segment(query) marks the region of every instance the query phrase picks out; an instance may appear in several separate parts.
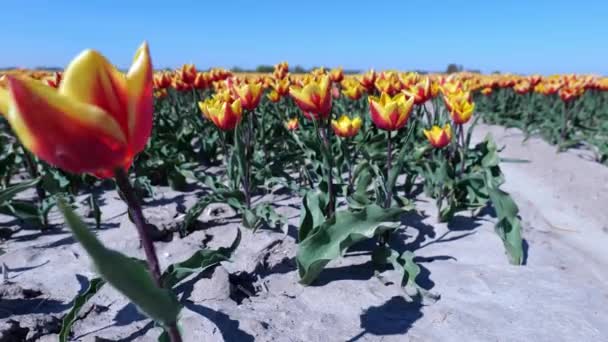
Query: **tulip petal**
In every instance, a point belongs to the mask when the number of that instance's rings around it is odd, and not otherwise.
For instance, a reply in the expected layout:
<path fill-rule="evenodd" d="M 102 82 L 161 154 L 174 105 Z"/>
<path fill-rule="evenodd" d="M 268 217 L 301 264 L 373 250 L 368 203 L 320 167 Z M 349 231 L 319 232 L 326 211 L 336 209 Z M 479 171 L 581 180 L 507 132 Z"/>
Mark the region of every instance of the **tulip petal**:
<path fill-rule="evenodd" d="M 70 63 L 63 74 L 64 78 L 59 87 L 59 93 L 76 100 L 96 106 L 108 113 L 118 122 L 123 133 L 128 137 L 128 125 L 127 116 L 128 95 L 127 84 L 125 76 L 121 73 L 102 55 L 98 52 L 93 50 L 85 50 Z"/>
<path fill-rule="evenodd" d="M 136 52 L 133 63 L 127 74 L 127 83 L 129 96 L 128 119 L 128 132 L 130 139 L 130 144 L 134 154 L 143 150 L 150 136 L 152 128 L 154 106 L 153 103 L 153 69 L 148 47 L 147 43 L 144 42 Z"/>
<path fill-rule="evenodd" d="M 7 115 L 9 109 L 9 105 L 10 99 L 8 92 L 6 89 L 0 87 L 0 115 Z"/>
<path fill-rule="evenodd" d="M 120 128 L 119 124 L 105 111 L 98 107 L 77 101 L 60 94 L 54 89 L 34 80 L 21 79 L 9 76 L 8 82 L 11 99 L 8 112 L 6 116 L 13 129 L 25 147 L 33 152 L 42 159 L 67 171 L 78 173 L 95 173 L 105 169 L 111 170 L 116 167 L 125 165 L 133 157 L 126 152 L 127 148 L 126 139 Z"/>

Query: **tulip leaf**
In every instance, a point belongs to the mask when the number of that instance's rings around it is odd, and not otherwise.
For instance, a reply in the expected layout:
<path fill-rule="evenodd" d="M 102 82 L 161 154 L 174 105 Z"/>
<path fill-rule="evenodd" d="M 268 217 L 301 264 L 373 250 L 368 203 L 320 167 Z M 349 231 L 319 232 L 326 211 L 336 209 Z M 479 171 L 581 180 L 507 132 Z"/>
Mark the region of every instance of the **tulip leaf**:
<path fill-rule="evenodd" d="M 349 247 L 358 242 L 397 228 L 400 215 L 406 211 L 400 208 L 385 209 L 373 203 L 357 213 L 345 210 L 339 211 L 331 218 L 309 233 L 299 244 L 296 258 L 301 284 L 310 285 L 319 275 L 327 263 L 343 255 Z"/>
<path fill-rule="evenodd" d="M 237 236 L 229 248 L 223 247 L 216 250 L 198 250 L 189 258 L 181 262 L 170 265 L 162 275 L 161 280 L 163 287 L 168 288 L 172 288 L 181 281 L 194 273 L 200 273 L 218 264 L 223 261 L 228 261 L 240 243 L 241 238 L 241 234 L 240 230 L 237 230 Z"/>
<path fill-rule="evenodd" d="M 106 248 L 88 228 L 85 224 L 62 199 L 58 199 L 58 206 L 65 218 L 66 223 L 92 260 L 99 274 L 110 284 L 125 296 L 151 318 L 162 325 L 166 326 L 176 323 L 181 307 L 173 293 L 169 290 L 157 287 L 150 273 L 142 263 L 113 250 Z"/>
<path fill-rule="evenodd" d="M 324 194 L 319 192 L 310 191 L 305 194 L 301 210 L 300 221 L 300 227 L 298 233 L 298 241 L 303 241 L 311 232 L 322 224 L 325 220 L 323 209 L 326 205 L 326 200 Z"/>
<path fill-rule="evenodd" d="M 491 201 L 496 212 L 498 221 L 495 226 L 495 230 L 502 240 L 511 264 L 520 265 L 524 263 L 523 242 L 521 232 L 521 223 L 518 214 L 518 207 L 509 194 L 497 188 L 491 187 L 488 190 Z"/>
<path fill-rule="evenodd" d="M 73 306 L 64 318 L 63 317 L 62 326 L 59 335 L 59 342 L 68 342 L 70 332 L 73 325 L 77 318 L 78 314 L 83 306 L 107 283 L 101 278 L 95 278 L 90 280 L 88 288 L 82 293 L 76 296 L 73 301 Z"/>
<path fill-rule="evenodd" d="M 31 180 L 22 182 L 11 186 L 7 188 L 0 191 L 0 206 L 4 205 L 8 202 L 18 194 L 34 186 L 38 183 L 40 179 L 36 178 Z"/>

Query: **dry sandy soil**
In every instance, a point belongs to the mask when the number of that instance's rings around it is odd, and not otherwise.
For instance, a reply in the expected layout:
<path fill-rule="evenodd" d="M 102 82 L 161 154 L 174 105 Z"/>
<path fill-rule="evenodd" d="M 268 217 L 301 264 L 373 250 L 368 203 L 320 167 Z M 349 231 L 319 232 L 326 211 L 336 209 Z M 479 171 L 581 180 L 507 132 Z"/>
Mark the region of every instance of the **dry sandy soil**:
<path fill-rule="evenodd" d="M 422 285 L 441 297 L 435 302 L 411 303 L 406 301 L 397 285 L 385 285 L 387 280 L 398 283 L 397 274 L 391 271 L 383 273 L 384 283 L 375 277 L 363 244 L 340 260 L 332 263 L 312 287 L 299 285 L 294 260 L 296 249 L 294 237 L 299 215 L 299 199 L 276 195 L 270 199 L 291 219 L 288 232 L 262 230 L 255 233 L 243 229 L 243 239 L 232 261 L 224 263 L 210 272 L 184 282 L 179 288 L 179 295 L 185 306 L 180 320 L 186 341 L 523 341 L 608 341 L 608 168 L 587 160 L 583 150 L 556 154 L 555 148 L 538 139 L 531 139 L 524 143 L 520 131 L 481 125 L 475 130 L 474 141 L 480 141 L 490 132 L 502 147 L 501 157 L 524 159 L 530 163 L 504 163 L 502 167 L 507 179 L 504 189 L 510 192 L 520 207 L 527 252 L 526 266 L 509 266 L 500 240 L 493 231 L 494 220 L 490 211 L 476 220 L 462 215 L 449 225 L 437 223 L 434 203 L 422 199 L 416 203 L 421 216 L 409 216 L 403 220 L 409 227 L 402 233 L 404 246 L 415 250 L 424 271 L 420 278 Z M 0 259 L 8 268 L 8 283 L 0 286 L 0 341 L 10 341 L 7 336 L 27 336 L 30 340 L 55 341 L 60 319 L 71 306 L 72 299 L 95 275 L 83 250 L 64 229 L 45 234 L 24 230 L 3 244 L 7 252 Z M 106 285 L 82 311 L 83 317 L 73 327 L 73 341 L 155 341 L 160 331 L 114 290 Z M 237 233 L 238 219 L 225 212 L 223 217 L 215 217 L 209 228 L 172 242 L 157 244 L 161 264 L 166 265 L 186 258 L 202 245 L 213 247 L 228 246 Z M 97 234 L 108 246 L 134 256 L 143 257 L 135 231 L 125 215 L 126 208 L 113 192 L 104 193 L 103 227 Z M 171 223 L 178 211 L 193 204 L 197 196 L 161 189 L 146 205 L 146 216 L 155 223 Z"/>

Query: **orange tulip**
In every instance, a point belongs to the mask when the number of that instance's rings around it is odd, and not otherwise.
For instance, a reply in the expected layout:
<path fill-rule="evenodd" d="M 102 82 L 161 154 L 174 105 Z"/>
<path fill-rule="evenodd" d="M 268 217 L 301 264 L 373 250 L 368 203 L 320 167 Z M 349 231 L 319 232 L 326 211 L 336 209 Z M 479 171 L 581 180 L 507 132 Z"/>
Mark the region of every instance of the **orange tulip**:
<path fill-rule="evenodd" d="M 429 130 L 424 129 L 423 132 L 432 146 L 440 149 L 446 146 L 451 142 L 452 136 L 451 125 L 447 124 L 442 128 L 438 126 L 434 126 Z"/>
<path fill-rule="evenodd" d="M 233 101 L 230 98 L 227 102 L 224 95 L 218 95 L 203 101 L 198 102 L 199 108 L 205 117 L 209 119 L 220 129 L 224 131 L 229 131 L 234 129 L 240 122 L 242 118 L 242 107 L 240 99 Z"/>
<path fill-rule="evenodd" d="M 44 161 L 72 173 L 90 173 L 103 178 L 111 178 L 117 168 L 129 169 L 135 155 L 145 147 L 151 133 L 153 109 L 153 71 L 147 44 L 145 42 L 137 51 L 132 65 L 126 75 L 121 73 L 101 54 L 92 50 L 86 50 L 73 60 L 64 72 L 62 82 L 57 90 L 33 80 L 17 76 L 7 76 L 8 90 L 0 89 L 0 107 L 23 145 Z"/>
<path fill-rule="evenodd" d="M 336 135 L 342 137 L 347 138 L 355 136 L 359 131 L 362 125 L 362 120 L 358 117 L 352 119 L 345 115 L 343 115 L 337 120 L 332 120 L 331 124 L 332 128 Z"/>
<path fill-rule="evenodd" d="M 317 119 L 319 118 L 326 119 L 329 115 L 331 111 L 332 100 L 331 93 L 331 82 L 328 76 L 320 76 L 318 80 L 311 80 L 309 83 L 302 87 L 298 86 L 290 86 L 290 94 L 293 98 L 298 106 L 304 113 L 306 117 Z"/>
<path fill-rule="evenodd" d="M 406 99 L 404 94 L 400 93 L 392 97 L 385 93 L 382 93 L 380 97 L 370 96 L 369 100 L 371 119 L 378 128 L 389 131 L 397 130 L 403 127 L 406 123 L 411 113 L 414 102 L 413 98 Z"/>

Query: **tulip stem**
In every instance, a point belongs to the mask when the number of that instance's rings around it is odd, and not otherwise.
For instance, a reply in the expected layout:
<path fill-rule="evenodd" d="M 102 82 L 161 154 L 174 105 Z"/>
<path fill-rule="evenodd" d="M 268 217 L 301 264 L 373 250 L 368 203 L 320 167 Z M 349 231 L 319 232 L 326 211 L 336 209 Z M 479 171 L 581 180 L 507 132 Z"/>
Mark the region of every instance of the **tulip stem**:
<path fill-rule="evenodd" d="M 328 193 L 329 198 L 328 203 L 326 210 L 327 214 L 327 218 L 331 218 L 334 214 L 335 210 L 335 196 L 333 186 L 333 163 L 331 155 L 332 151 L 331 145 L 328 137 L 328 133 L 330 124 L 328 120 L 323 126 L 318 128 L 323 143 L 326 149 L 327 153 L 323 154 L 326 156 L 327 179 Z"/>
<path fill-rule="evenodd" d="M 462 124 L 460 124 L 459 126 L 458 124 L 459 132 L 458 131 L 461 142 L 462 146 L 462 151 L 461 170 L 461 174 L 464 174 L 465 170 L 465 165 L 467 148 L 465 139 L 464 134 L 464 128 Z"/>
<path fill-rule="evenodd" d="M 153 242 L 147 232 L 146 226 L 147 224 L 143 215 L 142 209 L 136 196 L 133 188 L 129 181 L 127 173 L 122 169 L 117 169 L 115 172 L 116 183 L 122 194 L 137 230 L 142 243 L 150 271 L 155 281 L 156 285 L 160 287 L 160 269 L 158 260 Z"/>
<path fill-rule="evenodd" d="M 146 222 L 141 207 L 130 182 L 127 173 L 121 168 L 115 169 L 116 184 L 123 195 L 129 211 L 136 227 L 144 250 L 149 270 L 156 286 L 162 288 L 160 268 L 159 263 L 153 242 L 146 229 Z M 174 323 L 166 327 L 171 342 L 182 342 L 176 323 Z"/>
<path fill-rule="evenodd" d="M 384 205 L 386 209 L 391 206 L 392 194 L 393 190 L 389 183 L 390 174 L 392 166 L 392 136 L 391 131 L 387 131 L 387 160 L 386 183 L 386 196 Z"/>

